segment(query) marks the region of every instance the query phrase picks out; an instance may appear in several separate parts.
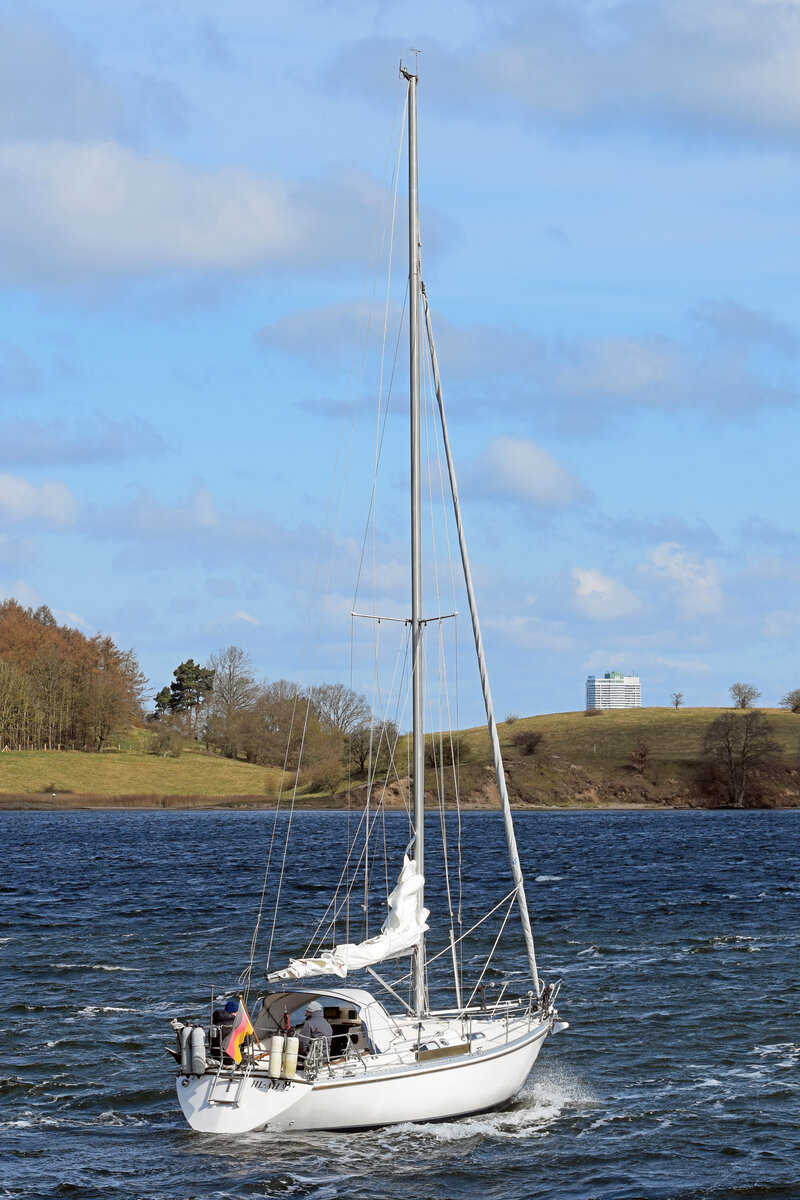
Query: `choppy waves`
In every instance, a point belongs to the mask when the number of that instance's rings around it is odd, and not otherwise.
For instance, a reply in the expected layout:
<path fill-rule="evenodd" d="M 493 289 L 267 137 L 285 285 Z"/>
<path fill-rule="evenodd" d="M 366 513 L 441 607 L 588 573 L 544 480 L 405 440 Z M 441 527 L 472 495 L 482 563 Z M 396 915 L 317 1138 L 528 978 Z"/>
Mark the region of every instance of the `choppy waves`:
<path fill-rule="evenodd" d="M 800 940 L 800 813 L 523 814 L 518 825 L 520 852 L 529 870 L 540 967 L 546 980 L 564 979 L 558 1006 L 572 1028 L 547 1044 L 523 1093 L 505 1109 L 460 1120 L 349 1134 L 258 1134 L 236 1139 L 204 1139 L 185 1128 L 174 1097 L 174 1066 L 164 1051 L 171 1015 L 205 1019 L 211 992 L 232 994 L 247 953 L 263 864 L 259 843 L 266 824 L 261 814 L 3 814 L 8 880 L 0 932 L 3 1058 L 0 1064 L 0 1200 L 81 1200 L 306 1197 L 316 1200 L 464 1200 L 489 1196 L 526 1200 L 797 1200 L 800 1133 L 800 1045 L 798 1041 L 796 965 Z M 465 815 L 465 925 L 508 892 L 501 822 Z M 302 902 L 285 904 L 277 937 L 281 950 L 294 947 L 338 876 L 339 862 L 323 858 L 312 880 L 303 854 L 290 864 Z M 483 977 L 490 994 L 529 987 L 519 937 Z M 304 847 L 332 845 L 339 814 L 308 814 L 297 817 Z M 496 932 L 489 922 L 465 956 L 467 974 L 476 975 Z M 430 884 L 433 915 L 446 909 L 444 892 Z M 435 987 L 447 983 L 445 955 L 431 975 Z"/>

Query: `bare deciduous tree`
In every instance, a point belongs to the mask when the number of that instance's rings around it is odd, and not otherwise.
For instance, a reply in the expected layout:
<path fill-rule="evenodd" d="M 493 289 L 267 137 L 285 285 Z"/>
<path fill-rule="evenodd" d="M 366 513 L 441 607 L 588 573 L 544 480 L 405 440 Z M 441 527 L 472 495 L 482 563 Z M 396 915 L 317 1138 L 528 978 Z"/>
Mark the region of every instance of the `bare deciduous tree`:
<path fill-rule="evenodd" d="M 760 691 L 753 685 L 737 682 L 729 688 L 730 695 L 733 701 L 733 707 L 740 709 L 751 709 L 761 695 Z"/>
<path fill-rule="evenodd" d="M 684 694 L 683 692 L 673 692 L 670 697 L 672 705 L 677 709 L 683 704 Z"/>
<path fill-rule="evenodd" d="M 369 721 L 370 709 L 365 697 L 343 684 L 320 684 L 311 689 L 310 695 L 313 709 L 322 727 L 346 735 L 350 734 L 355 728 Z"/>
<path fill-rule="evenodd" d="M 253 677 L 251 661 L 239 646 L 228 646 L 210 657 L 207 669 L 213 676 L 213 688 L 207 707 L 206 734 L 207 744 L 216 746 L 226 757 L 238 757 L 241 751 L 241 727 L 244 716 L 252 710 L 258 697 L 258 688 Z"/>
<path fill-rule="evenodd" d="M 643 740 L 639 740 L 634 746 L 629 756 L 632 767 L 637 773 L 641 774 L 646 770 L 650 763 L 650 750 L 648 745 Z"/>
<path fill-rule="evenodd" d="M 365 723 L 354 729 L 347 739 L 347 749 L 357 770 L 364 773 L 370 766 L 375 767 L 385 763 L 394 755 L 398 734 L 397 726 L 392 720 L 372 725 Z"/>
<path fill-rule="evenodd" d="M 781 699 L 780 703 L 781 707 L 788 709 L 792 712 L 796 713 L 800 713 L 800 688 L 795 688 L 786 693 Z"/>
<path fill-rule="evenodd" d="M 544 735 L 542 732 L 533 730 L 524 730 L 514 735 L 511 740 L 514 745 L 518 747 L 522 754 L 528 756 L 535 756 L 538 752 L 544 740 Z"/>
<path fill-rule="evenodd" d="M 772 737 L 772 729 L 763 712 L 752 710 L 742 715 L 732 712 L 723 713 L 708 726 L 703 745 L 703 751 L 707 764 L 712 767 L 724 792 L 734 807 L 742 808 L 760 779 L 775 763 L 781 747 Z"/>
<path fill-rule="evenodd" d="M 212 711 L 227 718 L 237 711 L 250 708 L 255 701 L 258 691 L 252 672 L 252 664 L 243 650 L 237 646 L 230 646 L 210 656 L 208 666 L 213 672 L 213 690 L 210 701 Z"/>

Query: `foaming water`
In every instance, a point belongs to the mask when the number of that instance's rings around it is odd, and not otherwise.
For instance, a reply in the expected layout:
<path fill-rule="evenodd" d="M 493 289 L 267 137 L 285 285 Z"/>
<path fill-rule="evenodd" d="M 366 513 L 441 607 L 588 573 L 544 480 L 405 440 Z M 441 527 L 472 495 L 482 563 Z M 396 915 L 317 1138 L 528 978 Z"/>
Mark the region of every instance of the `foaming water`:
<path fill-rule="evenodd" d="M 517 838 L 528 873 L 540 965 L 546 980 L 564 979 L 558 1006 L 572 1028 L 548 1041 L 522 1093 L 504 1109 L 458 1120 L 339 1135 L 317 1133 L 211 1138 L 192 1133 L 179 1115 L 172 1062 L 163 1051 L 171 1015 L 206 1021 L 210 995 L 234 995 L 248 949 L 272 813 L 2 813 L 5 852 L 0 958 L 4 1002 L 0 1015 L 0 1199 L 185 1200 L 198 1196 L 234 1200 L 286 1196 L 330 1200 L 457 1200 L 498 1196 L 509 1200 L 795 1200 L 800 1196 L 800 1054 L 796 968 L 800 937 L 800 813 L 521 813 Z M 299 853 L 290 860 L 276 939 L 277 959 L 303 946 L 338 877 L 341 862 L 332 851 L 347 820 L 339 813 L 297 815 Z M 491 814 L 464 816 L 465 928 L 509 891 L 502 822 Z M 523 946 L 516 933 L 484 978 L 491 989 L 528 990 Z M 474 983 L 497 930 L 488 922 L 464 956 L 466 976 Z M 433 881 L 425 894 L 433 913 L 430 951 L 437 952 L 447 897 Z M 447 1002 L 446 955 L 432 969 L 433 988 Z M 388 821 L 389 843 L 399 854 L 406 842 L 403 819 Z M 437 873 L 432 823 L 430 877 Z"/>

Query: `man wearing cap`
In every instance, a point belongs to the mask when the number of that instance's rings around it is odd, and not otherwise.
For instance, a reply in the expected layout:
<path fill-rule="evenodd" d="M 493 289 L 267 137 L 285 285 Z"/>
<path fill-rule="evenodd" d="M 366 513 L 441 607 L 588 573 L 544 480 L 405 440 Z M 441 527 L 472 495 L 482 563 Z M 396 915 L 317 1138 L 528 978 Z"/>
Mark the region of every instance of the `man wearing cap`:
<path fill-rule="evenodd" d="M 304 1023 L 298 1031 L 299 1043 L 299 1054 L 305 1056 L 308 1052 L 312 1041 L 319 1038 L 325 1038 L 329 1048 L 332 1035 L 332 1028 L 324 1017 L 322 1005 L 316 1001 L 312 1001 L 306 1006 Z"/>

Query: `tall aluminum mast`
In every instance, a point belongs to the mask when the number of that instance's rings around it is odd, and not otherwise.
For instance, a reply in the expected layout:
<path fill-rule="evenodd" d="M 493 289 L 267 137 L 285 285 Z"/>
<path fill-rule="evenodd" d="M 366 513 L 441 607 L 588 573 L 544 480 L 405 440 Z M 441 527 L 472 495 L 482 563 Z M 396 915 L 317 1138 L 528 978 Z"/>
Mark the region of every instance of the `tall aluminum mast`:
<path fill-rule="evenodd" d="M 420 286 L 420 251 L 417 150 L 417 76 L 401 66 L 401 72 L 408 84 L 409 260 L 409 355 L 411 498 L 411 593 L 412 691 L 412 764 L 414 831 L 414 855 L 418 872 L 424 876 L 424 753 L 422 631 L 422 560 L 420 372 L 419 332 Z M 427 1009 L 425 975 L 425 940 L 422 934 L 414 959 L 414 1009 L 418 1016 Z M 417 911 L 421 914 L 424 904 L 424 887 L 417 895 Z"/>

